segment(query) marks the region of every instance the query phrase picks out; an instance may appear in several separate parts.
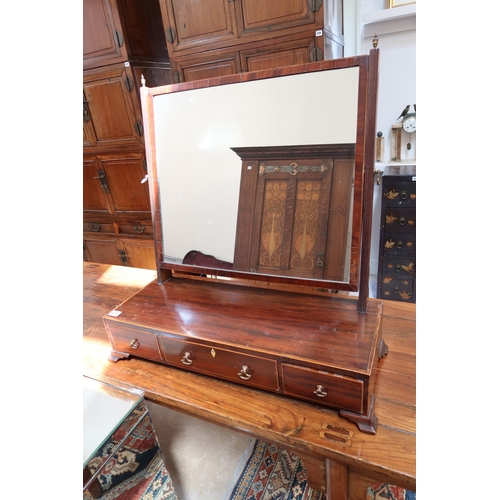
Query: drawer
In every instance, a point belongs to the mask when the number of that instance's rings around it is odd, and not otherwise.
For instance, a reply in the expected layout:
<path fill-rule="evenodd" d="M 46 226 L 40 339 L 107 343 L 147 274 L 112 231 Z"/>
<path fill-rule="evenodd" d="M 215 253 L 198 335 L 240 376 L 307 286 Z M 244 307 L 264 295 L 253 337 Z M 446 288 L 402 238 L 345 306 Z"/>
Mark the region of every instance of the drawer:
<path fill-rule="evenodd" d="M 413 208 L 408 209 L 402 208 L 386 208 L 383 223 L 383 227 L 388 231 L 393 232 L 416 233 L 416 210 Z"/>
<path fill-rule="evenodd" d="M 148 333 L 118 324 L 109 323 L 104 320 L 108 334 L 114 350 L 145 358 L 156 361 L 162 361 L 161 354 L 157 343 L 156 334 Z"/>
<path fill-rule="evenodd" d="M 388 256 L 410 256 L 416 254 L 416 235 L 413 233 L 391 233 L 387 232 L 382 236 L 383 240 L 382 242 L 383 248 L 383 255 Z"/>
<path fill-rule="evenodd" d="M 139 222 L 137 223 L 126 224 L 120 223 L 119 225 L 120 233 L 131 235 L 148 235 L 153 236 L 153 228 L 151 224 L 144 224 Z"/>
<path fill-rule="evenodd" d="M 406 182 L 386 181 L 382 194 L 385 200 L 385 205 L 388 207 L 416 207 L 416 182 Z"/>
<path fill-rule="evenodd" d="M 364 381 L 362 380 L 322 371 L 294 365 L 283 363 L 282 368 L 284 393 L 290 396 L 308 400 L 318 404 L 321 404 L 358 413 L 362 413 L 363 409 L 364 393 Z"/>
<path fill-rule="evenodd" d="M 379 297 L 385 299 L 396 300 L 408 302 L 415 302 L 415 279 L 402 279 L 389 275 L 383 275 L 381 280 Z"/>
<path fill-rule="evenodd" d="M 111 234 L 115 234 L 115 229 L 113 223 L 109 223 L 83 222 L 83 232 L 91 232 Z"/>
<path fill-rule="evenodd" d="M 416 262 L 414 257 L 396 257 L 388 256 L 383 258 L 382 273 L 384 276 L 387 275 L 397 277 L 400 279 L 406 279 L 413 278 L 416 273 Z"/>
<path fill-rule="evenodd" d="M 273 360 L 233 351 L 186 341 L 159 336 L 159 344 L 167 363 L 177 367 L 231 381 L 251 386 L 274 391 L 278 390 L 277 362 Z"/>

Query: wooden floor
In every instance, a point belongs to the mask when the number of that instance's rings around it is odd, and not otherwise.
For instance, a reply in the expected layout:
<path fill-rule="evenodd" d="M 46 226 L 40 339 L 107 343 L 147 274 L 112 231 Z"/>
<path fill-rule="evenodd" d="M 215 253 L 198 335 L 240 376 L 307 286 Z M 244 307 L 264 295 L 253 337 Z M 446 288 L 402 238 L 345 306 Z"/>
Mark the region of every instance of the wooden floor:
<path fill-rule="evenodd" d="M 354 424 L 340 417 L 336 411 L 324 409 L 278 396 L 220 381 L 140 359 L 131 359 L 112 363 L 107 360 L 111 348 L 102 323 L 102 316 L 130 297 L 155 278 L 155 271 L 84 263 L 84 334 L 83 357 L 84 375 L 122 387 L 135 387 L 144 391 L 147 399 L 170 408 L 283 446 L 298 454 L 305 462 L 309 478 L 326 491 L 328 500 L 366 500 L 366 487 L 376 482 L 388 482 L 416 491 L 416 385 L 415 304 L 385 301 L 382 323 L 382 335 L 389 347 L 389 354 L 378 364 L 375 391 L 375 406 L 379 422 L 377 434 L 373 436 L 360 432 Z"/>

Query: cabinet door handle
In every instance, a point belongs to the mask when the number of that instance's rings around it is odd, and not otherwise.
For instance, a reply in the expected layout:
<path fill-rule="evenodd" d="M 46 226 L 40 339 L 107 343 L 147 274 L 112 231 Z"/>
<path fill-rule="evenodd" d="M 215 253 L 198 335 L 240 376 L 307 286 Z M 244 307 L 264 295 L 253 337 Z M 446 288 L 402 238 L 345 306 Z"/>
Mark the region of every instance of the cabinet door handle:
<path fill-rule="evenodd" d="M 327 395 L 328 394 L 326 389 L 321 385 L 317 385 L 315 390 L 314 393 L 316 395 L 319 397 L 326 397 Z"/>
<path fill-rule="evenodd" d="M 190 352 L 186 351 L 181 359 L 181 362 L 186 365 L 191 365 L 193 362 L 192 354 Z"/>
<path fill-rule="evenodd" d="M 133 349 L 138 349 L 138 348 L 140 345 L 139 341 L 136 339 L 132 339 L 129 345 Z"/>
<path fill-rule="evenodd" d="M 399 219 L 399 223 L 402 227 L 403 226 L 406 224 L 406 220 L 405 217 L 400 217 Z"/>
<path fill-rule="evenodd" d="M 249 380 L 251 377 L 253 372 L 247 365 L 243 365 L 240 372 L 238 372 L 238 376 L 243 380 Z"/>
<path fill-rule="evenodd" d="M 400 196 L 402 200 L 406 200 L 408 197 L 408 193 L 404 190 L 402 191 Z"/>

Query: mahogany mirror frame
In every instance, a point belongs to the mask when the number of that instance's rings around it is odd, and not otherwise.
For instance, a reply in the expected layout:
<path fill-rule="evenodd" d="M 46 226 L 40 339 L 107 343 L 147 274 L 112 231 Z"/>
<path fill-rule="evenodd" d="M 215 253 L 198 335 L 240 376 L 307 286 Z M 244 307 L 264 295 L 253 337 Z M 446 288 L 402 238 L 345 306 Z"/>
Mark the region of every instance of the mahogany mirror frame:
<path fill-rule="evenodd" d="M 372 49 L 369 54 L 246 73 L 237 74 L 151 88 L 145 86 L 146 82 L 142 80 L 141 97 L 146 154 L 157 269 L 157 280 L 160 285 L 178 272 L 186 276 L 210 275 L 219 278 L 231 278 L 250 283 L 258 280 L 295 287 L 307 293 L 307 287 L 358 292 L 358 311 L 365 314 L 367 307 L 371 232 L 374 176 L 376 115 L 378 76 L 378 49 Z M 351 67 L 359 67 L 359 77 L 356 140 L 355 147 L 355 174 L 352 225 L 352 254 L 349 282 L 334 282 L 325 280 L 305 279 L 272 275 L 258 275 L 248 272 L 163 262 L 163 237 L 156 153 L 153 101 L 155 97 L 170 93 L 262 79 Z"/>

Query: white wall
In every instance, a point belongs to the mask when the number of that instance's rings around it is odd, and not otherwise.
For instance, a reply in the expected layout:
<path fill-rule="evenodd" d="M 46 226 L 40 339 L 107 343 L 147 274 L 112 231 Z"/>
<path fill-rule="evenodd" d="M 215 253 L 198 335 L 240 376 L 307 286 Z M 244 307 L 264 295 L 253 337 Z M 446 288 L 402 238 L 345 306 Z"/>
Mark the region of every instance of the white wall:
<path fill-rule="evenodd" d="M 388 0 L 345 0 L 345 14 L 347 18 L 345 22 L 345 30 L 358 25 L 358 32 L 346 34 L 345 56 L 368 54 L 372 47 L 373 34 L 377 33 L 379 54 L 379 75 L 376 130 L 382 132 L 385 139 L 384 162 L 376 162 L 375 168 L 382 171 L 390 158 L 390 128 L 407 104 L 416 104 L 416 4 L 389 9 L 385 8 Z M 381 186 L 375 185 L 370 265 L 371 281 L 377 280 L 381 200 Z M 375 283 L 370 283 L 370 295 L 375 296 Z"/>

